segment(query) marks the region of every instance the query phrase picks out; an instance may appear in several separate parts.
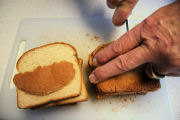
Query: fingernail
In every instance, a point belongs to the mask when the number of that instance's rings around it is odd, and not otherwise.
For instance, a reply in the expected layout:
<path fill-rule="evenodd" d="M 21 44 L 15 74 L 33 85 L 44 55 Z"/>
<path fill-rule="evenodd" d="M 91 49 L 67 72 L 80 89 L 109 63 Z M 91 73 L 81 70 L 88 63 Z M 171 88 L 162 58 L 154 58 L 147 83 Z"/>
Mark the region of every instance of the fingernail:
<path fill-rule="evenodd" d="M 98 63 L 96 58 L 93 58 L 93 64 L 94 66 L 98 66 Z"/>
<path fill-rule="evenodd" d="M 98 83 L 97 82 L 97 79 L 95 75 L 94 74 L 93 72 L 89 77 L 90 82 L 94 84 Z"/>

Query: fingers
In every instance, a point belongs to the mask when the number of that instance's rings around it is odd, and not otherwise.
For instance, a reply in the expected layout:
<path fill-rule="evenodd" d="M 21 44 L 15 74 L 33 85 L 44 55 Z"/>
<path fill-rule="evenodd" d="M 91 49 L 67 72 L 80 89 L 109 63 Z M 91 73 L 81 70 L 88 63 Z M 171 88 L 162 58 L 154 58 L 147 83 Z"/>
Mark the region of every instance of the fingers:
<path fill-rule="evenodd" d="M 138 0 L 127 0 L 123 2 L 122 2 L 119 7 L 117 7 L 114 13 L 112 20 L 114 25 L 118 26 L 122 25 L 130 14 L 136 4 Z"/>
<path fill-rule="evenodd" d="M 104 65 L 99 67 L 95 69 L 89 77 L 90 81 L 90 82 L 95 84 L 100 82 L 106 79 L 114 76 L 125 72 L 137 67 L 147 62 L 150 62 L 151 59 L 149 58 L 152 58 L 151 54 L 147 48 L 143 45 L 140 46 L 130 51 L 125 54 L 121 55 L 109 62 Z"/>
<path fill-rule="evenodd" d="M 169 73 L 165 75 L 167 76 L 171 76 L 176 77 L 180 76 L 180 71 L 173 73 Z"/>
<path fill-rule="evenodd" d="M 113 8 L 112 9 L 117 7 L 121 5 L 120 4 L 125 0 L 107 0 L 107 4 L 109 8 Z"/>
<path fill-rule="evenodd" d="M 135 27 L 131 30 L 125 34 L 117 40 L 105 48 L 99 51 L 95 56 L 93 60 L 93 65 L 96 66 L 101 65 L 114 58 L 115 57 L 116 57 L 123 54 L 139 45 L 141 43 L 140 34 L 141 29 L 143 25 L 143 23 L 141 23 Z"/>

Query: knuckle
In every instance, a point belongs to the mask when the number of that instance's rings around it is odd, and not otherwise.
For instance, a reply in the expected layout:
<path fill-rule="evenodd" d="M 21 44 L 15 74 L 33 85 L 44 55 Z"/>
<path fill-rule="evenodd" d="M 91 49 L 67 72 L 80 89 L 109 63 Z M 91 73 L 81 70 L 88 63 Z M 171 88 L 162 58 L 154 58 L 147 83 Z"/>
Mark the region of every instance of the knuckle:
<path fill-rule="evenodd" d="M 125 71 L 129 70 L 130 67 L 129 66 L 127 63 L 127 58 L 122 56 L 120 56 L 117 58 L 118 62 L 116 63 L 116 67 L 122 72 L 127 72 Z"/>
<path fill-rule="evenodd" d="M 122 50 L 123 49 L 121 44 L 120 44 L 116 41 L 112 43 L 112 51 L 116 54 L 120 54 L 120 50 L 121 52 Z"/>
<path fill-rule="evenodd" d="M 164 27 L 163 29 L 162 22 L 163 22 L 162 20 L 158 20 L 153 17 L 148 17 L 148 18 L 144 20 L 145 25 L 144 23 L 143 29 L 141 33 L 141 36 L 144 41 L 143 44 L 145 44 L 150 50 L 154 51 L 159 54 L 168 54 L 171 50 L 173 45 L 173 41 L 169 35 L 167 33 L 166 35 L 167 31 Z"/>
<path fill-rule="evenodd" d="M 148 25 L 149 27 L 153 27 L 157 25 L 158 23 L 158 21 L 152 16 L 149 17 L 144 20 L 144 23 Z"/>

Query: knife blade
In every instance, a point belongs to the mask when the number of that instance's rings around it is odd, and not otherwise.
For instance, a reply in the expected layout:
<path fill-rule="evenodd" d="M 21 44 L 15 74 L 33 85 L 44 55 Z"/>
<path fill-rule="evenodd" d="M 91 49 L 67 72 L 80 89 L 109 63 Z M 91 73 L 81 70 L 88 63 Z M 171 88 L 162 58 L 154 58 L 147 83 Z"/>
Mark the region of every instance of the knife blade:
<path fill-rule="evenodd" d="M 127 18 L 125 22 L 126 24 L 126 30 L 129 31 L 128 19 Z"/>

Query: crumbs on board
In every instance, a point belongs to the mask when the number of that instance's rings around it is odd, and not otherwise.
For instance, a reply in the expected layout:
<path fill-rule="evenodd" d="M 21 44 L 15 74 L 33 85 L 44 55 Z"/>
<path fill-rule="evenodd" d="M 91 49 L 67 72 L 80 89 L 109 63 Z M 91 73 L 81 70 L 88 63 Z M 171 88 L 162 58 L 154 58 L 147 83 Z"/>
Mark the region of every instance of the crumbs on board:
<path fill-rule="evenodd" d="M 92 36 L 88 33 L 86 33 L 85 36 L 90 37 L 90 40 L 93 41 L 98 41 L 100 37 L 96 35 Z"/>
<path fill-rule="evenodd" d="M 86 33 L 87 38 L 89 36 L 91 35 L 88 33 Z"/>

